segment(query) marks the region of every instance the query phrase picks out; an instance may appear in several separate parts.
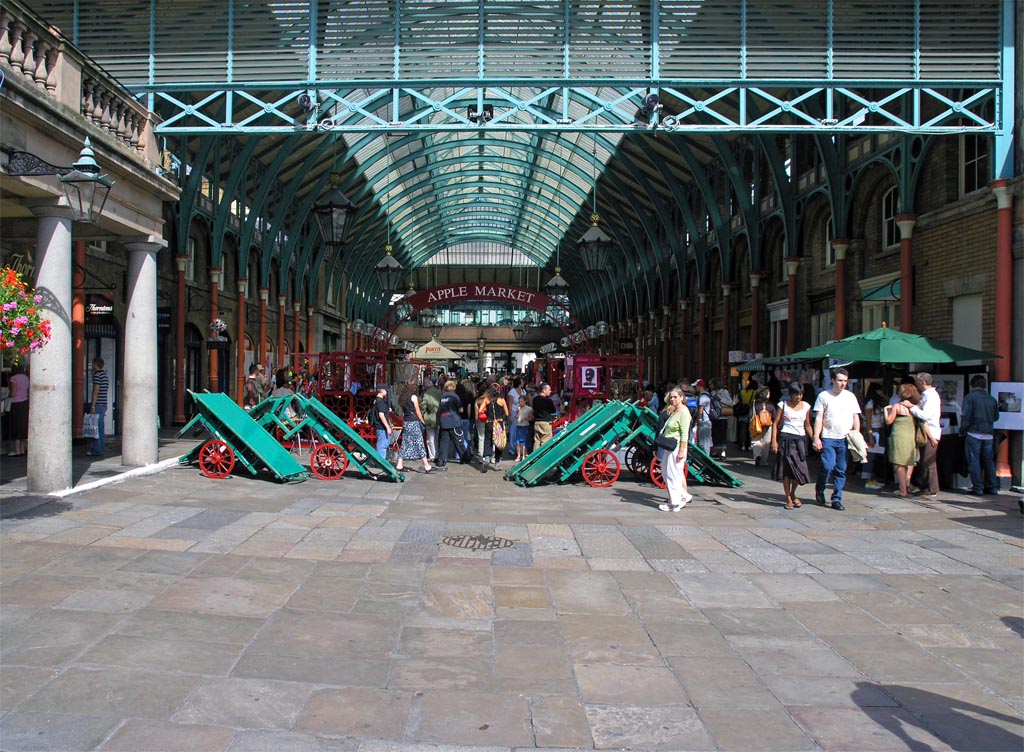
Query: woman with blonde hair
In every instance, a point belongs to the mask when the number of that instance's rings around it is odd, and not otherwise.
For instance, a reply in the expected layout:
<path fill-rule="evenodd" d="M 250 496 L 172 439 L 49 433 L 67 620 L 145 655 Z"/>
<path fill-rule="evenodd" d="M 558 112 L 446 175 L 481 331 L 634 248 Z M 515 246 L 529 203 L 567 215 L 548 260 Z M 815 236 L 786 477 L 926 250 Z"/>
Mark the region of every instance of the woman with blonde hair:
<path fill-rule="evenodd" d="M 686 480 L 686 458 L 691 419 L 681 388 L 675 386 L 666 393 L 666 406 L 660 414 L 661 423 L 656 441 L 658 445 L 657 452 L 669 497 L 669 503 L 659 505 L 660 510 L 673 512 L 680 511 L 693 498 L 688 492 Z"/>

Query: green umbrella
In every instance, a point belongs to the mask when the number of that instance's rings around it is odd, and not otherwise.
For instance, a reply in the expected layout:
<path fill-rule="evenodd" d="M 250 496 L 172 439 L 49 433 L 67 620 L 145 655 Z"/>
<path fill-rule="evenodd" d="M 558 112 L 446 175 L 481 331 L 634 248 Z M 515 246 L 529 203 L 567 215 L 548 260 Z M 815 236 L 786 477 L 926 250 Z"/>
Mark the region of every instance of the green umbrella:
<path fill-rule="evenodd" d="M 790 359 L 813 360 L 837 358 L 853 361 L 887 363 L 949 363 L 974 360 L 990 360 L 1001 356 L 910 333 L 901 332 L 884 326 L 868 332 L 851 336 L 838 341 L 814 347 L 790 355 Z"/>

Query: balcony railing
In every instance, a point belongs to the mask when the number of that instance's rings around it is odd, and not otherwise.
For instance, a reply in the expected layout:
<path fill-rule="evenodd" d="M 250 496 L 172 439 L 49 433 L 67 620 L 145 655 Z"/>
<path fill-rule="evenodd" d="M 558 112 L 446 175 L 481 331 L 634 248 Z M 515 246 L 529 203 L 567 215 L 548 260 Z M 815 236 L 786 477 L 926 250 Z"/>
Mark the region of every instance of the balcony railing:
<path fill-rule="evenodd" d="M 78 112 L 87 120 L 110 135 L 116 142 L 155 163 L 159 158 L 153 137 L 154 115 L 138 102 L 96 63 L 86 56 L 61 34 L 60 30 L 47 24 L 17 0 L 5 0 L 0 16 L 0 69 L 11 82 L 20 80 L 38 89 L 57 104 Z"/>

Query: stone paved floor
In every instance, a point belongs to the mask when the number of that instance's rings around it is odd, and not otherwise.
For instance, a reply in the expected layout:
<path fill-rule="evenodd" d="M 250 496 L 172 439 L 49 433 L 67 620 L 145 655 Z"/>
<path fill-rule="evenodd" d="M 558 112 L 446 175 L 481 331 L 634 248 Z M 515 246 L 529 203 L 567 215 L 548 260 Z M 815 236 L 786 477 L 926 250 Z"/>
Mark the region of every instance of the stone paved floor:
<path fill-rule="evenodd" d="M 722 750 L 1021 750 L 1024 713 L 1022 522 L 1015 497 L 976 499 L 949 493 L 925 504 L 851 490 L 845 514 L 815 506 L 785 512 L 780 487 L 747 461 L 729 463 L 746 484 L 741 489 L 696 488 L 696 501 L 677 515 L 657 511 L 662 492 L 626 477 L 605 491 L 577 484 L 523 489 L 469 466 L 430 476 L 410 472 L 402 485 L 350 477 L 286 485 L 240 476 L 213 482 L 193 468 L 175 468 L 42 503 L 7 482 L 0 503 L 0 747 L 4 750 L 358 750 L 560 748 Z M 122 469 L 112 457 L 77 474 L 83 481 Z"/>

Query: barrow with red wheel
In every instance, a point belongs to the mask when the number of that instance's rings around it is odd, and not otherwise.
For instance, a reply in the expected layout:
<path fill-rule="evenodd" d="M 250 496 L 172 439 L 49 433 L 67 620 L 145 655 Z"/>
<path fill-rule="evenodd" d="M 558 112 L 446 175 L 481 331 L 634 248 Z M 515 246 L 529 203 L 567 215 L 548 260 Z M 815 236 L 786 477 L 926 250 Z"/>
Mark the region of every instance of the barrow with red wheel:
<path fill-rule="evenodd" d="M 363 475 L 375 479 L 387 479 L 399 482 L 405 481 L 404 474 L 396 470 L 390 462 L 376 451 L 375 447 L 359 429 L 348 424 L 316 397 L 299 395 L 294 395 L 289 404 L 292 410 L 292 416 L 282 416 L 279 411 L 269 411 L 263 421 L 274 424 L 286 439 L 304 434 L 310 450 L 310 470 L 314 476 L 326 480 L 339 480 L 350 469 L 356 470 Z"/>
<path fill-rule="evenodd" d="M 504 476 L 522 486 L 532 486 L 546 480 L 565 482 L 578 472 L 585 482 L 594 487 L 610 487 L 620 477 L 622 465 L 617 448 L 633 441 L 638 430 L 645 430 L 646 424 L 639 419 L 638 411 L 642 409 L 628 403 L 611 401 L 603 404 L 596 404 L 569 424 L 550 441 L 537 449 L 524 460 L 516 464 Z"/>
<path fill-rule="evenodd" d="M 227 478 L 239 465 L 255 476 L 261 473 L 269 474 L 279 481 L 291 482 L 305 480 L 308 476 L 306 469 L 261 425 L 227 395 L 220 393 L 190 393 L 197 407 L 197 414 L 178 432 L 180 437 L 196 427 L 206 428 L 209 438 L 179 459 L 179 464 L 197 464 L 200 470 L 210 478 L 219 479 Z"/>

